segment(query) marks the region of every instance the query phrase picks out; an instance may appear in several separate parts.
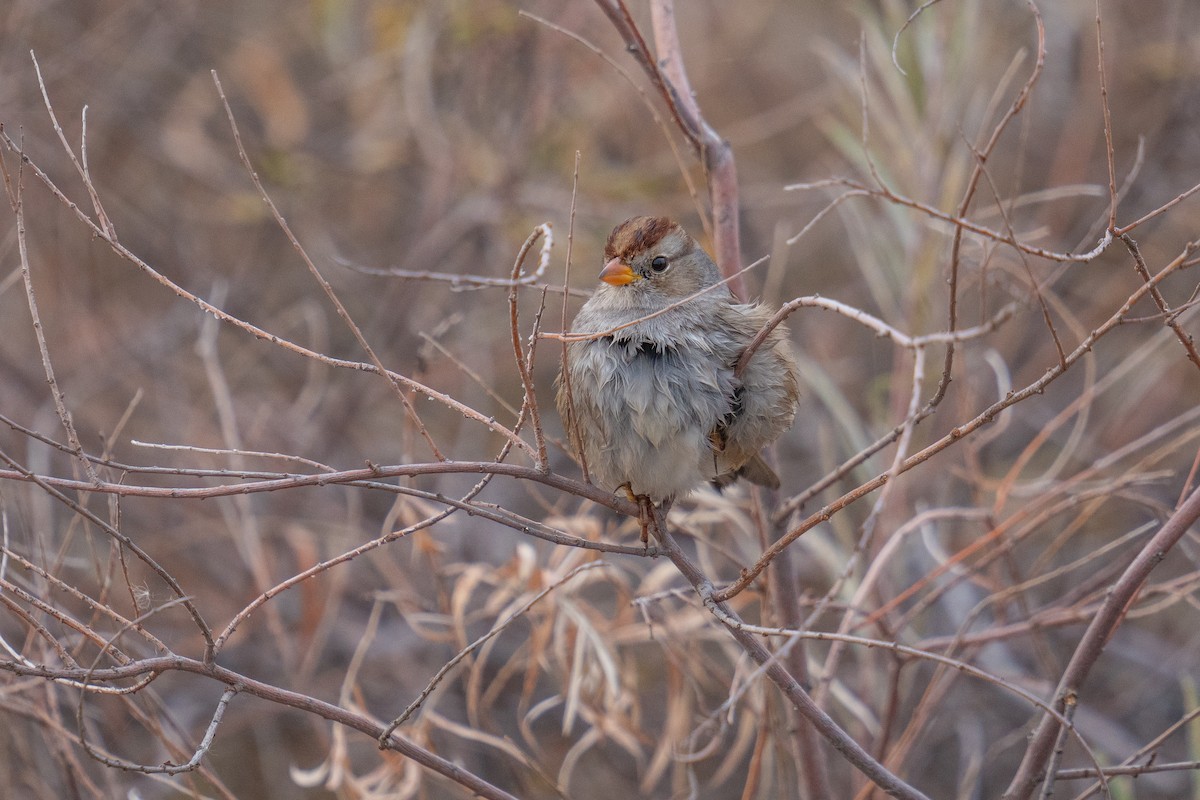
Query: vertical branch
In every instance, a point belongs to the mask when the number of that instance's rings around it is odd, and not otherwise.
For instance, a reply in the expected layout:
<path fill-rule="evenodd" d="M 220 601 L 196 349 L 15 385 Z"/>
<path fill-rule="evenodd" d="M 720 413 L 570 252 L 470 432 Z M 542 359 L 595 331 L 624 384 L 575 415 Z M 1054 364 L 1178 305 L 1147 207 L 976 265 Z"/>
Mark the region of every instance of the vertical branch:
<path fill-rule="evenodd" d="M 1101 6 L 1100 0 L 1095 1 L 1096 12 L 1095 17 L 1097 44 L 1098 71 L 1101 103 L 1106 150 L 1106 159 L 1108 175 L 1108 188 L 1110 205 L 1107 230 L 1111 231 L 1116 228 L 1116 214 L 1118 199 L 1115 177 L 1115 159 L 1113 139 L 1111 113 L 1108 97 L 1106 74 L 1104 59 L 1104 44 L 1103 40 Z"/>
<path fill-rule="evenodd" d="M 27 241 L 23 197 L 23 169 L 19 168 L 15 179 L 9 174 L 7 164 L 0 158 L 0 168 L 3 172 L 6 193 L 15 216 L 20 270 L 32 323 L 47 383 L 50 389 L 56 411 L 66 433 L 71 450 L 81 465 L 92 484 L 99 484 L 99 479 L 94 468 L 84 455 L 83 447 L 55 375 L 37 304 L 32 280 Z"/>
<path fill-rule="evenodd" d="M 664 74 L 666 85 L 672 90 L 674 102 L 680 110 L 679 118 L 688 126 L 689 139 L 697 150 L 707 175 L 713 221 L 713 237 L 716 260 L 724 275 L 730 275 L 738 271 L 741 265 L 739 205 L 736 168 L 732 148 L 703 117 L 687 76 L 676 26 L 673 0 L 653 0 L 650 4 L 653 32 L 660 68 Z M 729 285 L 738 297 L 746 297 L 744 281 L 739 277 Z"/>
<path fill-rule="evenodd" d="M 736 168 L 732 149 L 703 118 L 688 81 L 676 30 L 672 0 L 654 0 L 651 4 L 652 24 L 658 57 L 654 58 L 623 0 L 595 0 L 624 39 L 627 47 L 664 99 L 677 126 L 692 145 L 706 173 L 713 220 L 712 233 L 716 259 L 723 276 L 734 276 L 729 282 L 730 290 L 738 297 L 747 297 L 743 276 L 737 274 L 741 269 L 739 204 Z"/>
<path fill-rule="evenodd" d="M 585 482 L 590 482 L 588 466 L 575 408 L 569 371 L 567 367 L 567 351 L 569 344 L 565 339 L 560 344 L 560 372 L 561 390 L 565 397 L 565 412 L 562 416 L 562 423 L 571 450 L 577 455 Z M 580 152 L 576 150 L 573 177 L 572 194 L 568 227 L 564 274 L 560 329 L 566 333 L 568 329 L 567 311 L 573 250 L 574 225 L 577 202 L 580 157 Z"/>
<path fill-rule="evenodd" d="M 30 53 L 42 98 L 53 128 L 63 148 L 83 182 L 96 215 L 97 223 L 111 240 L 116 241 L 116 232 L 101 203 L 98 194 L 92 181 L 87 161 L 87 107 L 82 108 L 81 119 L 82 128 L 80 150 L 80 157 L 76 156 L 67 139 L 51 103 L 39 64 L 32 49 Z"/>
<path fill-rule="evenodd" d="M 1003 133 L 1025 106 L 1043 71 L 1046 52 L 1045 25 L 1039 10 L 1034 0 L 1027 0 L 1027 4 L 1034 18 L 1037 36 L 1037 47 L 1035 64 L 1028 78 L 1005 113 L 993 128 L 988 141 L 978 149 L 974 167 L 956 213 L 957 218 L 965 217 L 972 203 L 987 161 Z M 950 259 L 949 294 L 947 309 L 947 332 L 953 332 L 957 329 L 959 268 L 964 231 L 962 225 L 955 225 Z M 942 375 L 936 390 L 926 407 L 930 409 L 939 405 L 945 395 L 952 377 L 955 351 L 955 341 L 948 341 Z"/>
<path fill-rule="evenodd" d="M 1070 693 L 1064 698 L 1065 708 L 1063 714 L 1070 726 L 1063 725 L 1055 744 L 1052 757 L 1046 769 L 1040 800 L 1051 800 L 1054 790 L 1058 768 L 1065 749 L 1066 742 L 1070 731 L 1074 726 L 1074 716 L 1078 703 L 1078 699 L 1074 693 Z"/>
<path fill-rule="evenodd" d="M 808 800 L 817 800 L 834 796 L 828 765 L 821 747 L 821 741 L 813 725 L 806 724 L 793 725 L 791 743 L 796 755 Z M 771 604 L 777 612 L 784 628 L 798 630 L 804 627 L 804 621 L 798 601 L 804 593 L 797 580 L 793 550 L 788 550 L 781 554 L 768 587 L 771 594 Z M 803 640 L 793 637 L 778 648 L 777 652 L 787 670 L 804 686 L 811 685 L 807 661 L 808 650 Z M 777 539 L 787 531 L 782 520 L 772 525 L 770 529 Z"/>
<path fill-rule="evenodd" d="M 646 73 L 655 89 L 663 98 L 677 126 L 684 134 L 695 148 L 699 149 L 700 143 L 694 132 L 694 127 L 686 123 L 681 117 L 681 111 L 676 102 L 676 95 L 668 85 L 664 76 L 623 0 L 595 0 L 606 15 L 626 44 L 626 48 Z"/>
<path fill-rule="evenodd" d="M 543 258 L 547 257 L 552 243 L 552 232 L 548 224 L 543 224 L 536 227 L 527 238 L 518 252 L 511 275 L 512 280 L 509 293 L 510 317 L 510 330 L 517 369 L 524 388 L 524 399 L 522 409 L 528 409 L 532 419 L 537 450 L 536 465 L 539 470 L 545 472 L 549 470 L 546 444 L 536 397 L 536 389 L 532 374 L 532 344 L 528 361 L 522 349 L 519 327 L 518 308 L 518 298 L 519 280 L 524 261 L 528 253 L 538 239 L 544 236 L 546 240 L 543 250 Z"/>

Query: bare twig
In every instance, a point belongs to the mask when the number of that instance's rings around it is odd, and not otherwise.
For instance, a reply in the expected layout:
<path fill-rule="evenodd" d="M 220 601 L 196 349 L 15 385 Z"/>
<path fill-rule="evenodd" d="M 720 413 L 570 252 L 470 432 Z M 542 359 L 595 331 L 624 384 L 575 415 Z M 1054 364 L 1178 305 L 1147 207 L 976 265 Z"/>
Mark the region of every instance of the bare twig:
<path fill-rule="evenodd" d="M 97 484 L 51 476 L 40 476 L 16 466 L 15 462 L 9 462 L 13 469 L 0 469 L 0 479 L 29 481 L 48 488 L 58 488 L 127 496 L 202 499 L 312 486 L 348 484 L 405 476 L 448 474 L 496 474 L 531 480 L 579 495 L 624 514 L 636 513 L 636 505 L 606 491 L 553 473 L 545 473 L 533 467 L 486 461 L 446 461 L 425 463 L 376 466 L 316 474 L 283 474 L 238 484 L 227 484 L 204 487 L 163 487 L 102 481 Z"/>
<path fill-rule="evenodd" d="M 704 604 L 726 627 L 730 634 L 753 660 L 765 669 L 765 674 L 779 689 L 807 722 L 814 726 L 820 735 L 852 764 L 890 796 L 907 800 L 920 800 L 926 796 L 894 775 L 875 759 L 815 704 L 807 692 L 762 643 L 757 636 L 738 624 L 741 620 L 731 608 L 716 598 L 712 585 L 701 571 L 683 552 L 667 528 L 665 519 L 658 508 L 654 508 L 654 525 L 662 550 L 699 594 Z"/>
<path fill-rule="evenodd" d="M 593 340 L 610 336 L 614 333 L 623 329 L 646 321 L 670 312 L 690 302 L 703 295 L 727 285 L 736 278 L 763 264 L 768 260 L 769 256 L 764 256 L 743 268 L 733 275 L 725 277 L 715 283 L 705 287 L 658 310 L 600 332 L 588 334 L 578 333 L 552 333 L 548 332 L 540 334 L 545 338 L 566 342 Z"/>
<path fill-rule="evenodd" d="M 178 296 L 194 304 L 203 311 L 256 337 L 296 354 L 333 367 L 383 374 L 391 381 L 401 383 L 404 388 L 421 393 L 508 439 L 532 456 L 536 455 L 533 447 L 504 426 L 467 405 L 443 393 L 401 374 L 381 368 L 379 365 L 331 357 L 302 346 L 232 315 L 167 278 L 115 239 L 110 239 L 99 225 L 85 214 L 50 178 L 45 172 L 29 159 L 15 142 L 0 128 L 0 139 L 8 148 L 22 157 L 33 172 L 61 203 L 69 209 L 99 238 L 121 257 Z"/>
<path fill-rule="evenodd" d="M 260 681 L 217 664 L 175 655 L 166 655 L 138 660 L 128 665 L 98 669 L 68 668 L 0 662 L 0 670 L 23 676 L 82 681 L 113 681 L 172 671 L 199 675 L 236 688 L 237 692 L 310 713 L 378 739 L 384 727 L 366 715 L 356 713 L 301 693 L 285 689 Z M 387 749 L 394 751 L 490 800 L 518 800 L 512 795 L 503 791 L 460 766 L 394 733 L 387 741 Z"/>
<path fill-rule="evenodd" d="M 1108 777 L 1114 777 L 1120 775 L 1131 775 L 1135 776 L 1148 772 L 1162 771 L 1193 770 L 1200 769 L 1200 762 L 1154 763 L 1161 744 L 1181 729 L 1191 724 L 1200 716 L 1200 708 L 1194 708 L 1165 729 L 1129 756 L 1119 765 L 1105 767 L 1102 772 L 1098 773 L 1091 769 L 1076 769 L 1060 770 L 1057 776 L 1059 780 L 1069 780 L 1093 778 L 1102 779 L 1077 796 L 1074 800 L 1085 800 L 1104 788 Z"/>
<path fill-rule="evenodd" d="M 510 331 L 517 369 L 524 388 L 524 399 L 522 405 L 522 412 L 528 410 L 533 422 L 536 446 L 536 465 L 539 470 L 548 471 L 549 467 L 545 438 L 541 423 L 532 368 L 533 345 L 531 344 L 528 360 L 522 349 L 518 315 L 518 287 L 517 280 L 521 272 L 526 255 L 538 239 L 544 237 L 546 245 L 543 252 L 548 252 L 552 238 L 552 230 L 548 222 L 536 227 L 520 248 L 513 267 L 511 279 L 512 283 L 509 293 L 510 319 Z M 537 327 L 535 324 L 534 341 L 536 342 Z"/>
<path fill-rule="evenodd" d="M 1047 767 L 1041 794 L 1041 800 L 1050 800 L 1053 795 L 1056 775 L 1066 744 L 1068 734 L 1074 730 L 1074 717 L 1078 702 L 1078 698 L 1073 692 L 1064 697 L 1064 707 L 1062 715 L 1061 728 L 1050 763 Z M 1095 769 L 1102 769 L 1099 765 Z"/>
<path fill-rule="evenodd" d="M 590 474 L 578 420 L 569 370 L 567 368 L 568 342 L 564 340 L 560 343 L 559 356 L 559 391 L 564 393 L 566 400 L 566 413 L 563 417 L 562 422 L 570 448 L 578 460 L 585 483 L 590 483 Z M 567 251 L 564 272 L 564 285 L 569 284 L 573 250 L 574 226 L 578 181 L 578 176 L 581 154 L 576 150 L 573 177 L 571 212 L 569 221 Z M 560 328 L 564 332 L 568 331 L 567 296 L 565 288 L 561 305 Z"/>
<path fill-rule="evenodd" d="M 1116 176 L 1111 111 L 1109 102 L 1105 63 L 1104 43 L 1100 0 L 1095 1 L 1095 18 L 1099 84 L 1104 133 L 1109 197 L 1108 230 L 1113 231 L 1116 227 L 1117 208 L 1118 198 L 1116 186 Z"/>
<path fill-rule="evenodd" d="M 676 26 L 673 0 L 651 0 L 650 9 L 657 54 L 657 65 L 662 71 L 674 103 L 681 111 L 677 118 L 689 127 L 685 132 L 697 151 L 706 172 L 713 223 L 712 231 L 716 261 L 725 276 L 737 273 L 741 266 L 738 180 L 733 151 L 728 141 L 722 138 L 703 116 L 687 76 Z M 729 284 L 734 295 L 741 298 L 748 297 L 744 281 L 739 277 Z"/>
<path fill-rule="evenodd" d="M 1103 604 L 1076 647 L 1070 661 L 1061 676 L 1054 697 L 1055 710 L 1063 710 L 1069 699 L 1078 693 L 1091 670 L 1100 658 L 1105 645 L 1124 618 L 1130 604 L 1154 568 L 1159 564 L 1200 517 L 1200 489 L 1196 489 L 1176 510 L 1163 526 L 1142 548 L 1107 594 Z M 1017 772 L 1004 795 L 1005 800 L 1016 800 L 1030 796 L 1052 755 L 1061 723 L 1054 716 L 1044 715 L 1033 735 Z"/>
<path fill-rule="evenodd" d="M 726 601 L 747 587 L 762 571 L 778 553 L 810 529 L 825 521 L 855 501 L 879 488 L 892 477 L 906 472 L 991 421 L 1002 411 L 1026 398 L 1041 392 L 1091 350 L 1095 342 L 1117 326 L 1135 304 L 1190 257 L 1192 250 L 1190 245 L 1177 257 L 1135 291 L 1118 310 L 1086 337 L 1063 361 L 1049 368 L 1042 377 L 1018 391 L 1013 391 L 964 424 L 956 426 L 946 435 L 905 459 L 898 469 L 881 474 L 850 491 L 809 517 L 778 540 L 749 568 L 732 584 L 714 593 L 714 599 L 718 602 Z"/>
<path fill-rule="evenodd" d="M 213 651 L 212 631 L 189 596 L 185 593 L 177 580 L 142 548 L 120 531 L 52 486 L 53 480 L 49 481 L 33 473 L 18 463 L 5 452 L 0 449 L 0 459 L 11 467 L 11 471 L 4 470 L 8 477 L 14 477 L 34 483 L 50 496 L 70 509 L 77 515 L 88 520 L 102 530 L 115 541 L 135 554 L 143 563 L 157 574 L 180 600 L 191 616 L 205 642 L 206 660 L 211 659 Z M 77 481 L 77 488 L 95 489 L 98 485 Z"/>
<path fill-rule="evenodd" d="M 10 205 L 16 218 L 18 248 L 20 260 L 20 270 L 32 323 L 47 383 L 50 389 L 56 411 L 65 431 L 73 454 L 80 462 L 84 471 L 93 482 L 98 480 L 91 463 L 81 457 L 83 449 L 72 416 L 65 403 L 65 398 L 56 378 L 38 309 L 32 280 L 26 236 L 26 225 L 23 198 L 23 162 L 14 181 L 8 170 L 7 163 L 0 159 L 0 170 L 3 170 L 5 186 Z M 54 125 L 61 138 L 62 133 L 55 118 Z M 46 102 L 49 109 L 49 101 L 47 97 Z"/>
<path fill-rule="evenodd" d="M 1200 191 L 1200 184 L 1196 184 L 1159 207 L 1147 213 L 1133 222 L 1115 229 L 1113 233 L 1117 235 L 1126 234 L 1149 221 L 1160 216 L 1178 204 Z"/>
<path fill-rule="evenodd" d="M 228 705 L 237 692 L 237 688 L 232 686 L 225 691 L 215 707 L 213 716 L 202 740 L 189 759 L 180 766 L 166 762 L 160 765 L 141 764 L 103 754 L 92 745 L 87 735 L 87 726 L 85 722 L 85 702 L 89 695 L 87 691 L 80 692 L 76 708 L 76 720 L 79 742 L 92 759 L 107 766 L 149 774 L 160 774 L 173 775 L 198 770 L 202 759 L 210 749 L 217 729 Z M 88 674 L 79 682 L 90 687 L 93 683 L 93 672 L 103 660 L 117 638 L 127 631 L 139 628 L 145 620 L 183 602 L 179 597 L 145 613 L 123 626 L 103 643 L 96 654 Z M 135 688 L 127 691 L 139 691 L 158 677 L 154 672 L 142 679 Z"/>
<path fill-rule="evenodd" d="M 381 747 L 385 746 L 388 738 L 415 713 L 451 670 L 465 658 L 525 614 L 544 597 L 568 582 L 581 572 L 595 568 L 608 566 L 604 561 L 592 561 L 576 567 L 559 579 L 544 588 L 502 620 L 497 622 L 489 631 L 461 650 L 440 668 L 415 700 L 407 707 L 403 713 L 389 724 L 380 735 Z"/>
<path fill-rule="evenodd" d="M 703 118 L 688 85 L 675 26 L 672 0 L 655 0 L 651 4 L 652 21 L 658 57 L 653 56 L 623 0 L 595 0 L 624 40 L 628 49 L 664 100 L 678 128 L 693 146 L 706 172 L 713 218 L 713 233 L 717 264 L 731 281 L 730 288 L 737 297 L 746 297 L 745 287 L 740 275 L 740 257 L 737 178 L 732 149 Z"/>
<path fill-rule="evenodd" d="M 1184 347 L 1187 356 L 1196 366 L 1200 368 L 1200 356 L 1194 338 L 1183 329 L 1177 318 L 1177 311 L 1170 308 L 1156 285 L 1149 293 L 1163 315 L 1163 321 L 1174 333 Z M 1119 237 L 1125 245 L 1134 259 L 1135 269 L 1139 277 L 1145 282 L 1149 281 L 1150 277 L 1148 269 L 1136 242 L 1127 233 L 1120 233 Z"/>
<path fill-rule="evenodd" d="M 226 115 L 239 156 L 253 184 L 278 225 L 323 291 L 379 374 L 386 377 L 400 400 L 407 414 L 435 458 L 445 460 L 444 456 L 436 445 L 406 393 L 405 388 L 386 368 L 330 285 L 309 256 L 267 192 L 251 162 L 243 144 L 236 121 L 215 69 L 211 74 Z"/>
<path fill-rule="evenodd" d="M 1085 263 L 1095 260 L 1106 251 L 1113 238 L 1112 232 L 1107 232 L 1092 250 L 1082 253 L 1054 251 L 1032 245 L 977 223 L 963 216 L 945 212 L 929 204 L 898 193 L 889 187 L 871 188 L 860 182 L 849 178 L 835 178 L 822 181 L 785 185 L 784 190 L 809 190 L 834 186 L 848 189 L 850 196 L 870 196 L 918 211 L 932 218 L 991 240 L 1006 244 L 1032 255 L 1056 262 L 1071 263 Z"/>
<path fill-rule="evenodd" d="M 582 45 L 602 60 L 619 75 L 636 92 L 662 134 L 672 154 L 680 175 L 701 219 L 704 229 L 708 232 L 710 225 L 699 200 L 699 192 L 669 125 L 659 112 L 655 104 L 642 85 L 636 81 L 630 73 L 599 47 L 589 40 L 546 19 L 522 9 L 518 13 Z"/>
<path fill-rule="evenodd" d="M 107 236 L 116 241 L 116 232 L 101 203 L 94 185 L 87 165 L 86 126 L 86 106 L 82 109 L 81 118 L 82 128 L 80 150 L 82 163 L 67 140 L 53 107 L 36 57 L 31 49 L 30 56 L 33 64 L 44 106 L 61 145 L 84 184 L 98 221 Z"/>

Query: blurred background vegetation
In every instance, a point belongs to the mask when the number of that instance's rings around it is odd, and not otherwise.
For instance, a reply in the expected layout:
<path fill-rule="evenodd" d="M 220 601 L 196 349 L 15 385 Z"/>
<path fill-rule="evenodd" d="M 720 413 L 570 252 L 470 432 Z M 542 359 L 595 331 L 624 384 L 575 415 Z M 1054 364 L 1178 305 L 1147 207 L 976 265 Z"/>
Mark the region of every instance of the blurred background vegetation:
<path fill-rule="evenodd" d="M 385 364 L 507 422 L 522 393 L 511 355 L 505 293 L 369 273 L 390 269 L 504 277 L 533 226 L 551 221 L 557 242 L 548 283 L 562 284 L 575 154 L 580 153 L 571 285 L 590 289 L 609 228 L 635 213 L 667 214 L 702 229 L 675 156 L 638 91 L 586 47 L 518 12 L 540 15 L 591 40 L 645 84 L 594 3 L 492 0 L 313 2 L 7 2 L 0 14 L 0 123 L 82 208 L 88 200 L 50 125 L 29 53 L 33 49 L 68 140 L 77 148 L 86 105 L 88 166 L 121 242 L 166 276 L 241 318 L 331 356 L 364 358 L 247 179 L 209 72 L 219 73 L 256 171 Z M 815 292 L 858 306 L 913 335 L 944 328 L 949 228 L 895 204 L 853 199 L 788 245 L 834 194 L 782 188 L 835 175 L 870 180 L 861 134 L 864 85 L 873 165 L 895 191 L 950 212 L 959 203 L 978 143 L 1027 79 L 1037 47 L 1033 19 L 1025 3 L 938 3 L 901 36 L 892 66 L 892 39 L 915 4 L 789 0 L 733 4 L 705 0 L 678 6 L 685 61 L 702 110 L 735 150 L 742 189 L 743 257 L 773 256 L 748 282 L 772 304 Z M 438 690 L 426 713 L 401 731 L 521 797 L 791 797 L 796 778 L 786 743 L 755 751 L 756 731 L 788 728 L 778 697 L 761 684 L 738 699 L 712 750 L 684 760 L 690 734 L 745 677 L 746 666 L 721 629 L 679 598 L 638 610 L 631 598 L 682 585 L 668 564 L 615 556 L 548 599 Z M 149 449 L 134 441 L 298 455 L 339 468 L 430 460 L 391 389 L 376 376 L 321 367 L 214 321 L 122 260 L 26 174 L 25 210 L 34 287 L 53 365 L 86 448 L 124 463 L 294 470 L 254 456 Z M 1040 516 L 1011 548 L 884 634 L 911 642 L 954 635 L 969 609 L 1010 585 L 1050 572 L 1162 517 L 1182 492 L 1196 448 L 1200 377 L 1146 302 L 1083 363 L 981 434 L 900 480 L 879 524 L 885 536 L 929 508 L 978 507 L 987 519 L 922 528 L 871 603 L 878 608 L 972 540 L 1075 477 L 1105 494 Z M 257 678 L 392 719 L 459 648 L 585 557 L 462 514 L 285 592 L 238 631 L 225 663 Z M 235 703 L 200 776 L 167 783 L 94 765 L 73 742 L 75 693 L 7 678 L 0 781 L 20 797 L 230 795 L 240 797 L 466 796 L 465 791 L 317 718 L 257 701 Z M 165 565 L 218 625 L 284 577 L 436 510 L 384 492 L 313 488 L 216 501 L 122 500 L 121 528 Z M 993 190 L 1021 239 L 1054 250 L 1088 251 L 1101 236 L 1109 200 L 1092 1 L 1045 2 L 1046 68 L 1026 108 L 988 162 L 990 178 L 970 216 L 1002 230 Z M 921 447 L 1059 360 L 1028 281 L 1034 275 L 1068 351 L 1141 284 L 1120 245 L 1089 264 L 1024 263 L 1005 247 L 970 239 L 964 252 L 962 326 L 978 325 L 1011 299 L 1021 307 L 995 334 L 963 347 L 947 401 L 916 433 Z M 1136 169 L 1118 219 L 1126 224 L 1200 182 L 1200 7 L 1192 0 L 1102 3 L 1118 182 Z M 805 376 L 803 413 L 777 447 L 786 492 L 799 492 L 903 420 L 912 368 L 904 353 L 843 317 L 804 309 L 788 321 Z M 1196 706 L 1198 543 L 1194 537 L 1154 575 L 1170 585 L 1114 639 L 1076 719 L 1095 748 L 1116 763 Z M 894 768 L 935 797 L 997 797 L 1019 757 L 1031 709 L 992 686 L 959 681 L 922 710 L 917 742 Z M 10 213 L 0 231 L 0 412 L 26 426 L 63 439 L 30 322 Z M 39 491 L 15 481 L 0 484 L 8 541 L 83 588 L 101 584 L 107 543 Z M 149 764 L 166 758 L 157 740 L 199 736 L 221 688 L 201 679 L 168 675 L 157 685 L 161 732 L 116 701 L 88 701 L 89 724 L 106 747 Z M 918 707 L 932 668 L 891 669 L 887 656 L 856 654 L 843 659 L 830 709 L 863 742 L 880 737 L 877 703 L 894 677 L 901 709 Z M 1045 697 L 1080 631 L 1079 620 L 969 651 L 978 663 Z M 681 525 L 716 537 L 711 571 L 728 579 L 760 552 L 753 504 L 737 493 L 694 498 Z M 585 535 L 636 542 L 636 526 L 540 487 L 496 480 L 484 499 Z M 1131 550 L 1118 549 L 1081 579 L 1066 572 L 984 614 L 995 630 L 1046 609 L 1086 608 Z M 848 559 L 870 506 L 859 503 L 796 544 L 805 595 L 822 596 Z M 1195 198 L 1134 232 L 1153 274 L 1198 236 Z M 423 418 L 453 459 L 491 459 L 502 441 L 441 405 L 420 401 Z M 72 460 L 7 429 L 0 446 L 37 473 L 72 475 Z M 1117 783 L 1122 797 L 1179 799 L 1200 783 L 1183 772 Z M 178 608 L 154 618 L 155 635 L 195 656 L 197 640 Z M 813 501 L 824 502 L 888 467 L 886 450 Z M 557 346 L 543 341 L 536 377 L 544 401 L 557 369 Z M 477 478 L 451 475 L 412 481 L 430 491 L 461 495 Z M 1177 306 L 1189 300 L 1197 273 L 1185 270 L 1162 285 Z M 1188 757 L 1182 731 L 1163 744 L 1162 761 Z M 853 797 L 856 777 L 835 761 L 835 783 Z M 25 629 L 6 618 L 0 629 L 19 648 Z M 552 293 L 546 328 L 557 329 L 560 303 Z M 568 455 L 555 451 L 554 468 L 576 475 Z M 693 181 L 704 178 L 676 136 Z M 157 603 L 162 589 L 136 573 Z M 180 485 L 164 474 L 137 482 Z"/>

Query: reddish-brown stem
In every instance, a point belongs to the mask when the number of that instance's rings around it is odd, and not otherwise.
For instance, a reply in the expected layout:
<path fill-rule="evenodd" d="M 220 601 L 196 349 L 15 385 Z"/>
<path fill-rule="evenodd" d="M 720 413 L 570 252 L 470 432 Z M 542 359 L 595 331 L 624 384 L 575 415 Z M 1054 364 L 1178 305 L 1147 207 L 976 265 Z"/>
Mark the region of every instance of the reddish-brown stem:
<path fill-rule="evenodd" d="M 890 796 L 907 800 L 924 800 L 925 795 L 899 778 L 875 759 L 814 702 L 806 690 L 775 656 L 764 645 L 759 637 L 738 624 L 741 620 L 731 608 L 715 598 L 712 585 L 697 565 L 688 558 L 667 528 L 665 516 L 654 508 L 654 526 L 663 552 L 698 593 L 705 604 L 723 624 L 742 649 L 758 664 L 765 669 L 765 674 L 809 724 L 850 763 Z"/>
<path fill-rule="evenodd" d="M 1200 488 L 1197 488 L 1175 511 L 1159 530 L 1142 548 L 1107 594 L 1103 604 L 1085 631 L 1059 681 L 1053 700 L 1055 710 L 1062 712 L 1072 697 L 1078 693 L 1091 670 L 1099 659 L 1105 646 L 1126 615 L 1130 605 L 1154 568 L 1161 562 L 1200 517 Z M 1025 800 L 1031 796 L 1053 754 L 1060 727 L 1060 720 L 1045 714 L 1036 728 L 1021 764 L 1004 796 L 1004 800 Z"/>
<path fill-rule="evenodd" d="M 1150 290 L 1151 297 L 1163 316 L 1163 321 L 1174 333 L 1184 347 L 1187 356 L 1196 366 L 1200 368 L 1200 356 L 1194 338 L 1182 328 L 1175 316 L 1177 312 L 1169 307 L 1163 295 L 1156 286 L 1152 286 Z M 1148 283 L 1151 279 L 1147 266 L 1136 242 L 1128 234 L 1122 233 L 1118 235 L 1134 259 L 1135 270 L 1141 280 Z"/>
<path fill-rule="evenodd" d="M 544 224 L 537 227 L 527 238 L 519 250 L 511 274 L 512 283 L 509 293 L 510 319 L 510 332 L 517 370 L 522 382 L 524 393 L 523 410 L 527 409 L 532 419 L 536 445 L 536 465 L 539 470 L 545 471 L 549 470 L 546 443 L 540 417 L 540 410 L 537 402 L 536 387 L 533 377 L 531 360 L 533 353 L 532 344 L 528 360 L 523 350 L 519 327 L 518 304 L 518 281 L 526 257 L 539 237 L 546 237 L 548 241 L 552 233 L 548 225 Z"/>
<path fill-rule="evenodd" d="M 678 128 L 692 145 L 705 170 L 712 209 L 715 257 L 723 275 L 730 277 L 730 290 L 738 297 L 746 297 L 746 287 L 739 273 L 741 269 L 739 204 L 736 168 L 732 148 L 705 120 L 691 90 L 683 60 L 675 24 L 673 3 L 669 0 L 655 0 L 651 4 L 652 21 L 657 57 L 652 54 L 623 0 L 595 0 L 626 43 L 626 47 L 646 73 L 654 87 L 664 99 Z"/>

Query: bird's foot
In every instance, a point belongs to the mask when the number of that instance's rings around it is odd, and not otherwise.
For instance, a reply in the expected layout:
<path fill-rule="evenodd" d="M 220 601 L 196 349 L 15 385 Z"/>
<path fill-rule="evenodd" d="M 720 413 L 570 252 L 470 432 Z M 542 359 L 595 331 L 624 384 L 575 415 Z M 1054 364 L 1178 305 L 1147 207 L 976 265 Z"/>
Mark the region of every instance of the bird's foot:
<path fill-rule="evenodd" d="M 648 551 L 649 545 L 649 533 L 650 527 L 654 522 L 653 506 L 649 496 L 635 494 L 632 489 L 631 484 L 627 482 L 619 486 L 617 490 L 622 490 L 630 501 L 638 505 L 638 518 L 640 529 L 640 541 Z"/>

